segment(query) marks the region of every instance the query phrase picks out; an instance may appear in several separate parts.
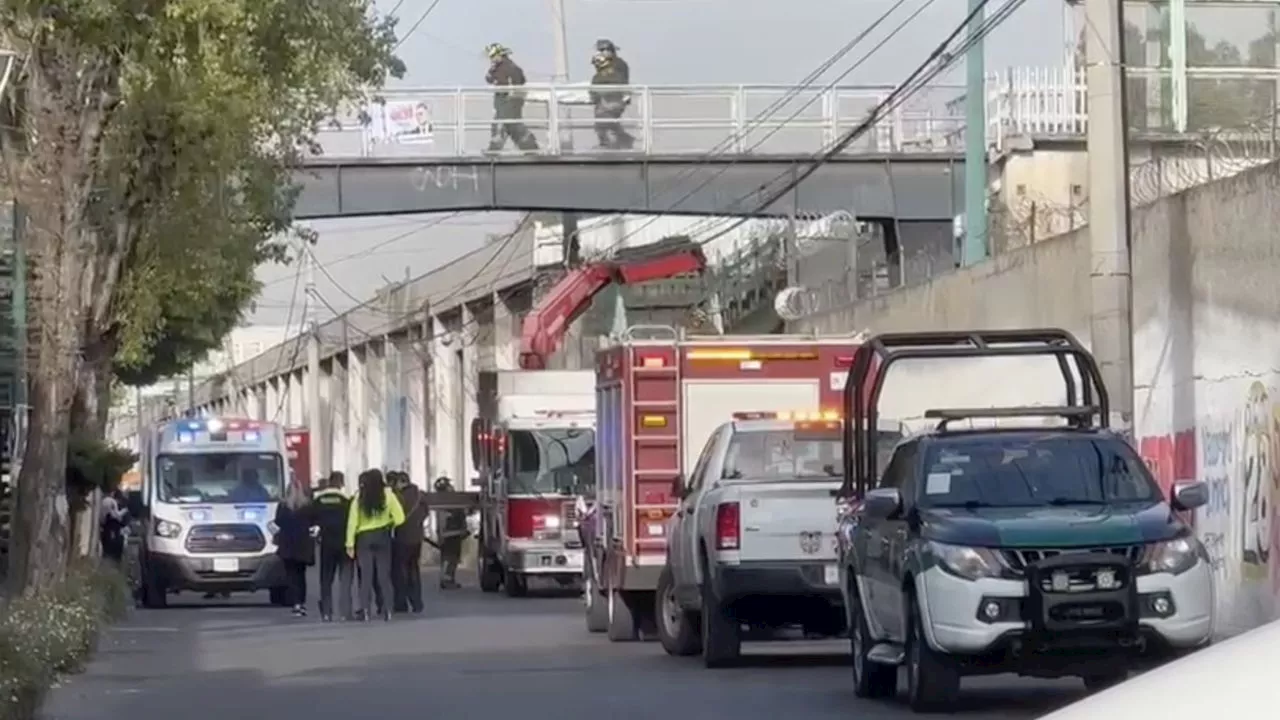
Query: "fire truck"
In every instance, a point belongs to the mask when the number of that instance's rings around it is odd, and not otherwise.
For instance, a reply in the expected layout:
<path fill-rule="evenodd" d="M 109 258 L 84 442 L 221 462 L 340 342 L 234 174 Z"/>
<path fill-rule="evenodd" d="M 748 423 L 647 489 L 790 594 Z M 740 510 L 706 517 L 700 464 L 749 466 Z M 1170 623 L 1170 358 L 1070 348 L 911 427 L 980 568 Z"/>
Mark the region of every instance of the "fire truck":
<path fill-rule="evenodd" d="M 310 434 L 309 429 L 302 427 L 289 427 L 284 430 L 285 441 L 289 466 L 293 476 L 292 482 L 302 488 L 311 488 L 316 479 L 311 476 L 310 459 Z"/>
<path fill-rule="evenodd" d="M 593 371 L 534 370 L 485 372 L 479 377 L 480 415 L 472 424 L 472 457 L 480 478 L 479 580 L 482 591 L 495 592 L 503 587 L 509 596 L 524 596 L 530 578 L 545 578 L 567 586 L 580 580 L 583 565 L 582 546 L 577 527 L 577 506 L 581 495 L 590 493 L 595 481 L 595 383 Z"/>
<path fill-rule="evenodd" d="M 666 522 L 676 512 L 685 476 L 693 470 L 711 432 L 738 412 L 839 411 L 845 385 L 859 337 L 780 335 L 746 336 L 692 336 L 668 327 L 632 327 L 615 345 L 602 349 L 596 357 L 596 395 L 600 455 L 597 466 L 597 504 L 592 516 L 585 574 L 586 623 L 591 632 L 606 632 L 612 641 L 632 641 L 655 632 L 654 595 L 667 552 Z"/>

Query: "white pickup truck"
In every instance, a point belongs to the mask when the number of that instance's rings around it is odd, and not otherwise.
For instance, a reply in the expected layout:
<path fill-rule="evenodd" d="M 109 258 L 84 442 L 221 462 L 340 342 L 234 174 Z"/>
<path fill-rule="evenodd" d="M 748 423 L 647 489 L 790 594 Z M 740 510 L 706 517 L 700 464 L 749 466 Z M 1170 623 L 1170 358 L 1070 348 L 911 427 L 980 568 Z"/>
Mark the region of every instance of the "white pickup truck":
<path fill-rule="evenodd" d="M 671 655 L 702 655 L 707 668 L 731 665 L 740 654 L 743 626 L 770 629 L 799 625 L 809 635 L 832 636 L 842 634 L 845 625 L 836 562 L 836 507 L 834 498 L 843 478 L 841 421 L 835 416 L 797 416 L 780 413 L 741 413 L 714 431 L 678 493 L 681 503 L 667 526 L 668 554 L 656 594 L 656 614 L 659 637 L 665 650 Z M 879 437 L 881 451 L 888 454 L 903 435 L 900 423 L 882 420 Z"/>

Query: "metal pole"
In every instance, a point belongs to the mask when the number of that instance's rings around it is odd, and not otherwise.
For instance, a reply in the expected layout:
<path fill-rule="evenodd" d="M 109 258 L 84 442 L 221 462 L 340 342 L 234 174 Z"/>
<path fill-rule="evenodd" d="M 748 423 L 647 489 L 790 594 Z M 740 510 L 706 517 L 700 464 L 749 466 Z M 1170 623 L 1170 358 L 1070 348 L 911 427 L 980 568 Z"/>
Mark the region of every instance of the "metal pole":
<path fill-rule="evenodd" d="M 553 93 L 557 86 L 567 85 L 569 81 L 569 56 L 565 4 L 565 0 L 550 0 L 551 4 L 553 39 L 555 55 L 555 74 L 553 78 Z M 560 131 L 560 147 L 567 152 L 573 148 L 573 120 L 571 107 L 566 107 L 564 119 L 568 121 Z M 560 107 L 558 102 L 551 102 L 548 107 L 554 112 Z"/>
<path fill-rule="evenodd" d="M 316 259 L 304 242 L 302 261 L 306 263 L 306 274 L 303 315 L 307 342 L 306 351 L 307 367 L 304 379 L 304 387 L 306 402 L 306 424 L 309 431 L 309 466 L 313 476 L 323 475 L 327 477 L 330 468 L 321 468 L 320 442 L 327 439 L 320 437 L 323 429 L 320 395 L 320 341 L 318 331 L 318 323 L 315 316 L 318 297 L 316 286 Z M 303 479 L 308 483 L 315 481 L 315 477 Z"/>
<path fill-rule="evenodd" d="M 968 13 L 975 13 L 968 26 L 968 38 L 973 43 L 966 53 L 965 140 L 965 182 L 964 186 L 965 206 L 963 245 L 961 252 L 961 264 L 967 266 L 980 262 L 987 257 L 988 224 L 986 198 L 987 188 L 986 135 L 985 44 L 980 33 L 984 16 L 982 0 L 968 0 Z"/>
<path fill-rule="evenodd" d="M 1110 420 L 1115 430 L 1127 433 L 1132 431 L 1133 381 L 1132 354 L 1132 284 L 1129 245 L 1130 229 L 1125 97 L 1125 81 L 1123 73 L 1123 3 L 1112 0 L 1085 0 L 1087 84 L 1088 111 L 1087 146 L 1088 159 L 1091 311 L 1090 320 L 1091 346 L 1112 399 Z"/>

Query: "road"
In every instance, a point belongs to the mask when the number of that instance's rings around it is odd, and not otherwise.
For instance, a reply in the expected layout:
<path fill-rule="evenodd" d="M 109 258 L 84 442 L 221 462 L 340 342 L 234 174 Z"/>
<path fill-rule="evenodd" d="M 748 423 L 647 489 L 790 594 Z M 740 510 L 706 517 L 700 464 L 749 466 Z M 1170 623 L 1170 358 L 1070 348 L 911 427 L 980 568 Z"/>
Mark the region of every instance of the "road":
<path fill-rule="evenodd" d="M 887 720 L 912 716 L 897 703 L 860 701 L 854 697 L 843 643 L 747 644 L 751 658 L 740 668 L 710 671 L 694 659 L 667 657 L 656 643 L 614 644 L 585 630 L 578 598 L 560 593 L 520 599 L 483 594 L 472 587 L 441 594 L 431 584 L 425 614 L 366 624 L 323 624 L 314 618 L 297 620 L 254 595 L 215 605 L 183 595 L 167 610 L 140 610 L 108 634 L 87 673 L 69 679 L 51 694 L 43 713 L 46 720 L 221 720 L 244 717 L 362 720 L 371 717 L 434 717 L 506 720 L 561 720 L 590 712 L 614 720 L 723 720 L 775 720 L 779 718 Z M 962 713 L 969 718 L 1035 718 L 1084 694 L 1079 681 L 1041 682 L 1002 676 L 966 680 Z"/>

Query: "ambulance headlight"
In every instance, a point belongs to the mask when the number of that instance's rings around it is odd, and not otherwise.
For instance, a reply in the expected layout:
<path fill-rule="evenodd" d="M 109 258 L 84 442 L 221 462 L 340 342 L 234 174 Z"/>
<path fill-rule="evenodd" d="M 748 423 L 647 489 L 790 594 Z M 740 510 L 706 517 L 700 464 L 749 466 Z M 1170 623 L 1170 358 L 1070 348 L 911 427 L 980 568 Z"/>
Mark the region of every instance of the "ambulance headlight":
<path fill-rule="evenodd" d="M 169 539 L 177 538 L 180 534 L 182 529 L 178 523 L 160 519 L 155 522 L 153 528 L 154 534 L 159 537 Z"/>

